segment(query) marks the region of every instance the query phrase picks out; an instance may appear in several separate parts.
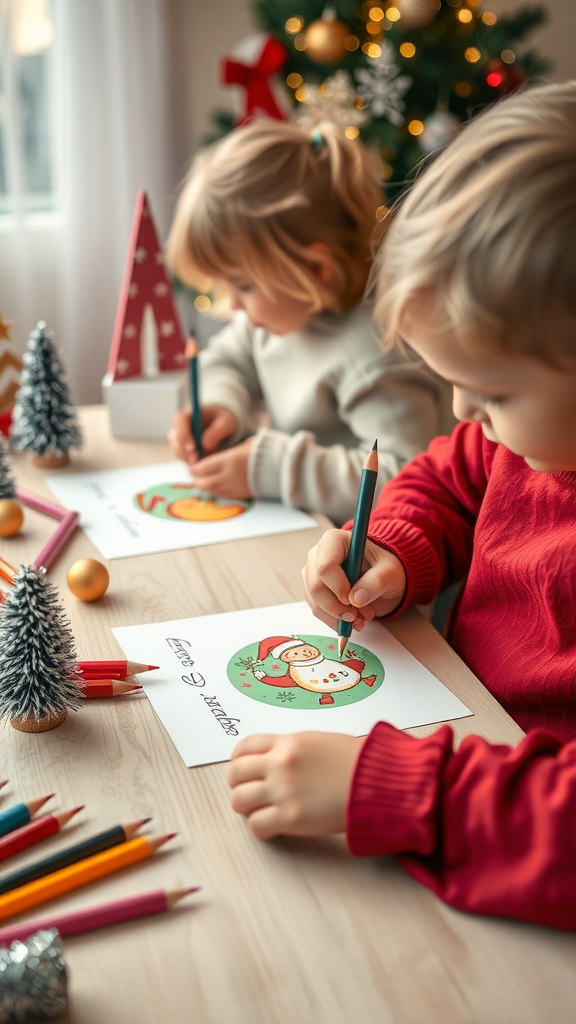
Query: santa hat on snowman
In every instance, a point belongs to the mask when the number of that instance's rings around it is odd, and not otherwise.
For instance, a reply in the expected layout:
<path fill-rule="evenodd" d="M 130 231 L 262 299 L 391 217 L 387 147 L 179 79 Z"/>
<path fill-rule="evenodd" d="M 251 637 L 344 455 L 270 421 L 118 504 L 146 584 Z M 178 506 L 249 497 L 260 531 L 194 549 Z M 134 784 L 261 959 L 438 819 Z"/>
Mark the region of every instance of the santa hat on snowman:
<path fill-rule="evenodd" d="M 271 655 L 274 659 L 283 660 L 282 655 L 289 650 L 301 647 L 311 647 L 311 645 L 297 637 L 277 636 L 273 636 L 264 639 L 260 642 L 258 650 L 258 660 L 261 662 Z M 323 660 L 323 656 L 319 653 L 312 659 L 309 657 L 302 657 L 302 661 L 308 663 Z"/>

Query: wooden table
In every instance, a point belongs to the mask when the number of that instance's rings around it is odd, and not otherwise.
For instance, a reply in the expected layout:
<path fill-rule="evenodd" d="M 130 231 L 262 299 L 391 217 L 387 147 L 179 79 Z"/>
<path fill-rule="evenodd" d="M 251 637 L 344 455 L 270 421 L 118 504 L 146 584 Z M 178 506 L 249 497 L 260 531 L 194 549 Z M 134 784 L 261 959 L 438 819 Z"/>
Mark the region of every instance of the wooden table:
<path fill-rule="evenodd" d="M 6 726 L 1 729 L 0 777 L 11 777 L 9 796 L 29 799 L 56 789 L 58 810 L 86 803 L 81 822 L 65 831 L 67 844 L 118 822 L 151 815 L 154 832 L 178 831 L 178 838 L 152 860 L 58 902 L 69 909 L 159 886 L 203 885 L 201 893 L 168 915 L 69 940 L 65 949 L 71 977 L 71 1020 L 78 1024 L 335 1024 L 561 1024 L 575 1020 L 576 937 L 526 925 L 468 916 L 451 910 L 406 875 L 391 858 L 352 859 L 342 839 L 257 841 L 229 808 L 223 765 L 187 770 L 144 695 L 89 703 L 53 732 L 25 736 Z M 320 516 L 318 530 L 190 550 L 109 562 L 111 582 L 107 596 L 93 605 L 81 604 L 66 589 L 66 569 L 76 558 L 100 555 L 79 530 L 50 572 L 70 613 L 80 656 L 122 657 L 109 628 L 286 602 L 301 599 L 300 566 L 327 524 Z M 389 629 L 476 713 L 455 723 L 458 738 L 474 730 L 495 741 L 517 742 L 522 733 L 417 611 L 410 611 Z M 82 410 L 87 444 L 71 471 L 89 470 L 165 460 L 169 455 L 166 444 L 112 441 L 104 409 L 95 407 Z M 55 523 L 27 510 L 23 536 L 1 542 L 2 553 L 12 562 L 33 560 Z M 15 468 L 19 484 L 50 496 L 41 472 L 18 456 Z M 43 845 L 50 852 L 64 845 L 62 836 Z"/>

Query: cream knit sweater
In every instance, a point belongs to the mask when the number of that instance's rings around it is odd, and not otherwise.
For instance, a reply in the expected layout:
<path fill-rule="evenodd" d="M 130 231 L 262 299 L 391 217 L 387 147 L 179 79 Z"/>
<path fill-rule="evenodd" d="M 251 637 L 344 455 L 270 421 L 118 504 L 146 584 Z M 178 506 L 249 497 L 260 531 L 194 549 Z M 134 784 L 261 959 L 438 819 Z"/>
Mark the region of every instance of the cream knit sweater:
<path fill-rule="evenodd" d="M 252 326 L 244 312 L 239 314 L 201 351 L 201 403 L 226 407 L 238 418 L 238 429 L 229 444 L 256 433 L 248 467 L 249 485 L 255 498 L 280 500 L 289 505 L 328 515 L 338 526 L 353 516 L 363 463 L 374 439 L 378 438 L 379 468 L 378 490 L 399 471 L 402 465 L 424 449 L 436 434 L 448 432 L 454 423 L 450 409 L 450 389 L 425 370 L 406 361 L 398 352 L 382 354 L 376 342 L 369 305 L 363 305 L 346 314 L 321 314 L 301 331 L 279 336 Z M 260 426 L 264 407 L 270 426 Z"/>

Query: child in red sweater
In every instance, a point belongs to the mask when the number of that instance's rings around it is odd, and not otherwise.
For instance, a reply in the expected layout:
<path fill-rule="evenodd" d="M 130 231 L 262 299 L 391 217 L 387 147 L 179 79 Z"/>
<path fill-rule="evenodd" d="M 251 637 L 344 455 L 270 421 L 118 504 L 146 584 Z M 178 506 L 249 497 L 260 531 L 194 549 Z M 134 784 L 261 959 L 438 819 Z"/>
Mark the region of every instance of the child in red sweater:
<path fill-rule="evenodd" d="M 426 739 L 415 739 L 380 722 L 366 739 L 314 733 L 248 737 L 238 745 L 228 768 L 232 805 L 261 839 L 280 834 L 315 835 L 346 830 L 349 847 L 357 855 L 398 853 L 408 871 L 454 907 L 576 928 L 576 336 L 576 84 L 537 88 L 506 99 L 473 121 L 419 179 L 388 229 L 380 258 L 377 318 L 390 342 L 400 336 L 454 388 L 454 412 L 462 422 L 450 437 L 438 439 L 385 487 L 372 517 L 363 575 L 352 589 L 340 567 L 349 549 L 349 531 L 329 530 L 310 554 L 304 574 L 307 597 L 317 616 L 334 628 L 341 616 L 361 630 L 366 620 L 399 613 L 411 603 L 429 603 L 443 587 L 466 578 L 448 630 L 451 644 L 528 735 L 515 750 L 470 736 L 453 752 L 451 728 L 445 726 Z"/>

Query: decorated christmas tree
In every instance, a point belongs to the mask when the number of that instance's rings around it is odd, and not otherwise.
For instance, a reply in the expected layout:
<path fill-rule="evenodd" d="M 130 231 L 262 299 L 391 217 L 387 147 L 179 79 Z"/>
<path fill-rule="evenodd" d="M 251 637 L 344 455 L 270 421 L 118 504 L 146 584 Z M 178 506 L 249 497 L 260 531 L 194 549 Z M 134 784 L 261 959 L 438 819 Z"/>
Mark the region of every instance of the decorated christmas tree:
<path fill-rule="evenodd" d="M 56 724 L 64 719 L 67 708 L 78 708 L 82 701 L 81 680 L 77 672 L 77 658 L 73 635 L 55 586 L 49 582 L 43 569 L 22 566 L 5 600 L 0 618 L 0 718 L 8 718 L 18 723 L 29 723 L 31 731 Z"/>
<path fill-rule="evenodd" d="M 69 384 L 62 356 L 53 339 L 52 333 L 44 321 L 40 321 L 30 335 L 27 352 L 24 356 L 24 365 L 21 384 L 14 409 L 11 437 L 15 448 L 22 451 L 31 451 L 48 465 L 66 462 L 69 449 L 82 447 L 82 439 L 75 407 L 71 400 Z M 52 457 L 52 464 L 47 460 Z"/>
<path fill-rule="evenodd" d="M 239 118 L 215 114 L 220 133 L 254 112 L 283 117 L 284 110 L 310 128 L 326 119 L 338 123 L 349 138 L 359 138 L 379 149 L 382 159 L 382 179 L 387 194 L 391 199 L 422 157 L 446 144 L 471 114 L 545 72 L 547 63 L 522 46 L 530 33 L 547 19 L 543 6 L 523 6 L 510 16 L 497 16 L 477 0 L 387 0 L 383 2 L 348 0 L 255 0 L 254 9 L 257 22 L 270 38 L 254 60 L 248 63 L 237 58 L 224 62 L 223 81 L 245 87 L 246 104 Z M 287 98 L 283 103 L 278 93 L 279 85 Z"/>
<path fill-rule="evenodd" d="M 9 445 L 4 436 L 0 434 L 0 500 L 5 499 L 15 499 L 15 481 L 12 470 L 10 455 Z"/>

